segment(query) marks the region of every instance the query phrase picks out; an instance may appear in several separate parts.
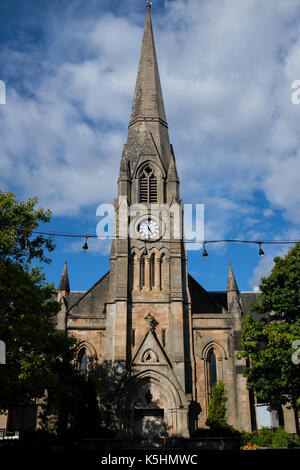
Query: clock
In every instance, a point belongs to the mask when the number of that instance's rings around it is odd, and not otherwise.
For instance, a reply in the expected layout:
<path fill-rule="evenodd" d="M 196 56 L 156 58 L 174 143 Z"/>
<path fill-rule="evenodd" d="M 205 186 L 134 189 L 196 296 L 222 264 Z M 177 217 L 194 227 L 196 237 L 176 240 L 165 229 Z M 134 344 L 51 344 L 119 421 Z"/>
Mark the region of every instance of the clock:
<path fill-rule="evenodd" d="M 141 238 L 148 240 L 155 239 L 159 237 L 159 225 L 154 220 L 150 219 L 144 219 L 139 223 L 138 228 L 138 232 Z"/>

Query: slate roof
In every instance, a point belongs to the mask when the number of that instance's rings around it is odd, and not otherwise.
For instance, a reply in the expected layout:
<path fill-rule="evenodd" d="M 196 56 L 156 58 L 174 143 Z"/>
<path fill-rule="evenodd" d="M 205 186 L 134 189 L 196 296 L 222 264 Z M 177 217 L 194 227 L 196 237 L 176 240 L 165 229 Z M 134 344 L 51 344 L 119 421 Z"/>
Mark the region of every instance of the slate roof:
<path fill-rule="evenodd" d="M 109 278 L 109 271 L 104 276 L 91 287 L 88 291 L 84 292 L 80 292 L 76 291 L 70 293 L 70 304 L 69 313 L 72 315 L 81 317 L 88 316 L 96 316 L 103 317 L 105 314 L 105 304 L 107 299 Z"/>
<path fill-rule="evenodd" d="M 215 298 L 200 285 L 192 276 L 188 275 L 188 285 L 191 297 L 192 307 L 192 313 L 222 313 L 222 308 Z"/>
<path fill-rule="evenodd" d="M 73 315 L 84 316 L 89 314 L 104 315 L 105 304 L 108 290 L 109 271 L 94 285 L 87 291 L 70 291 L 69 312 Z M 222 313 L 222 307 L 227 310 L 227 295 L 226 291 L 207 291 L 190 275 L 188 275 L 188 285 L 191 297 L 192 305 L 192 313 Z M 244 316 L 248 313 L 251 303 L 257 303 L 257 293 L 253 292 L 240 292 L 241 302 Z"/>
<path fill-rule="evenodd" d="M 209 291 L 209 294 L 213 297 L 216 302 L 227 310 L 228 306 L 227 301 L 227 293 L 224 291 Z"/>
<path fill-rule="evenodd" d="M 84 296 L 87 291 L 72 291 L 70 292 L 69 303 L 69 308 L 73 308 L 71 307 L 78 302 L 81 298 L 82 297 Z"/>
<path fill-rule="evenodd" d="M 249 310 L 251 303 L 257 303 L 257 293 L 253 292 L 242 292 L 240 293 L 241 297 L 241 300 L 243 312 L 243 315 L 246 316 Z M 251 316 L 254 318 L 257 318 L 257 314 L 256 316 L 253 312 Z"/>

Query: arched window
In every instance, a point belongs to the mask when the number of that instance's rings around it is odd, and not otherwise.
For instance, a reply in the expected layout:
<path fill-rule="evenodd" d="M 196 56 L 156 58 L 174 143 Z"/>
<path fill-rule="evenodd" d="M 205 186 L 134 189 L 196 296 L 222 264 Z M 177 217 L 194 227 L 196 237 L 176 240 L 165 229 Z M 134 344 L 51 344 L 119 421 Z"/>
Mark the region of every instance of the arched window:
<path fill-rule="evenodd" d="M 217 383 L 217 373 L 216 360 L 216 356 L 213 348 L 209 353 L 208 358 L 208 371 L 209 387 L 209 391 L 211 394 L 213 389 Z"/>
<path fill-rule="evenodd" d="M 133 253 L 130 260 L 130 278 L 129 276 L 130 284 L 132 289 L 134 288 L 137 281 L 135 277 L 136 275 L 136 257 L 135 253 Z"/>
<path fill-rule="evenodd" d="M 165 254 L 162 254 L 159 261 L 159 286 L 161 290 L 164 287 L 165 279 L 164 280 L 165 274 L 165 261 L 166 259 Z"/>
<path fill-rule="evenodd" d="M 139 183 L 139 201 L 142 203 L 152 203 L 157 202 L 157 179 L 152 168 L 148 164 L 143 170 L 140 176 Z"/>
<path fill-rule="evenodd" d="M 144 254 L 141 258 L 140 265 L 140 287 L 141 289 L 144 285 L 145 287 L 145 258 Z"/>
<path fill-rule="evenodd" d="M 79 353 L 78 360 L 78 366 L 80 374 L 85 376 L 87 375 L 88 363 L 86 349 L 84 348 L 83 347 Z"/>
<path fill-rule="evenodd" d="M 155 255 L 154 252 L 151 256 L 150 261 L 150 288 L 153 288 L 155 285 Z"/>
<path fill-rule="evenodd" d="M 162 332 L 162 344 L 164 348 L 166 345 L 166 329 L 163 329 Z"/>

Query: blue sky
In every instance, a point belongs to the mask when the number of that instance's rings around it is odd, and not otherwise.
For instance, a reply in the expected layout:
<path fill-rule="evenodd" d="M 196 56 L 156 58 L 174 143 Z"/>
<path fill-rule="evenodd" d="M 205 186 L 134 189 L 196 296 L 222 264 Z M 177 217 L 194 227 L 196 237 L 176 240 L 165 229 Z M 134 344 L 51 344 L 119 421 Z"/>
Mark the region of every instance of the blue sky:
<path fill-rule="evenodd" d="M 181 196 L 185 203 L 205 203 L 205 239 L 235 238 L 255 240 L 299 239 L 300 205 L 300 106 L 291 103 L 292 81 L 300 79 L 300 2 L 292 0 L 174 0 L 170 1 L 154 0 L 151 12 L 170 136 L 174 148 L 181 185 Z M 108 1 L 94 0 L 42 1 L 2 0 L 0 4 L 0 79 L 6 82 L 6 105 L 0 105 L 0 188 L 5 191 L 13 191 L 20 200 L 37 195 L 40 205 L 53 211 L 53 219 L 47 229 L 80 233 L 95 233 L 97 223 L 96 210 L 99 204 L 113 201 L 117 194 L 117 179 L 122 149 L 127 137 L 127 131 L 140 51 L 145 15 L 145 0 Z M 265 258 L 259 258 L 257 247 L 240 244 L 207 246 L 209 255 L 206 261 L 198 251 L 188 251 L 189 271 L 207 290 L 225 290 L 229 260 L 231 260 L 240 290 L 251 290 L 259 284 L 260 276 L 269 273 L 274 255 L 286 253 L 288 246 L 264 246 Z M 52 264 L 45 267 L 47 279 L 57 285 L 66 259 L 68 260 L 70 281 L 72 290 L 86 290 L 109 269 L 109 242 L 92 242 L 86 254 L 81 249 L 83 240 L 57 239 Z"/>

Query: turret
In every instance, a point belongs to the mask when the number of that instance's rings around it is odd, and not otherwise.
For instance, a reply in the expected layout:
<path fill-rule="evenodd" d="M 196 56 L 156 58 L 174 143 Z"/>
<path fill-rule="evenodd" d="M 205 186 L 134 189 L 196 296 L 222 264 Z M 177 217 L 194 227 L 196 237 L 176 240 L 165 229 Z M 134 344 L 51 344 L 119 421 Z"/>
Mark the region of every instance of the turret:
<path fill-rule="evenodd" d="M 128 160 L 126 156 L 126 145 L 125 143 L 123 150 L 122 156 L 120 164 L 120 169 L 118 181 L 118 196 L 126 196 L 127 198 L 128 204 L 130 204 L 131 179 L 130 174 L 130 169 Z"/>
<path fill-rule="evenodd" d="M 67 266 L 67 260 L 65 263 L 63 271 L 58 288 L 57 299 L 61 306 L 61 308 L 57 316 L 57 324 L 56 328 L 61 331 L 65 331 L 66 327 L 66 319 L 69 301 L 70 295 L 70 287 Z"/>
<path fill-rule="evenodd" d="M 233 272 L 231 262 L 230 262 L 226 293 L 227 291 L 227 299 L 228 311 L 232 314 L 234 327 L 235 330 L 241 330 L 241 317 L 242 311 L 240 301 L 240 295 L 236 280 Z"/>
<path fill-rule="evenodd" d="M 174 198 L 177 202 L 179 199 L 179 180 L 176 165 L 175 158 L 172 145 L 170 146 L 171 150 L 171 154 L 169 166 L 168 170 L 166 184 L 167 182 L 167 203 L 171 203 Z"/>

